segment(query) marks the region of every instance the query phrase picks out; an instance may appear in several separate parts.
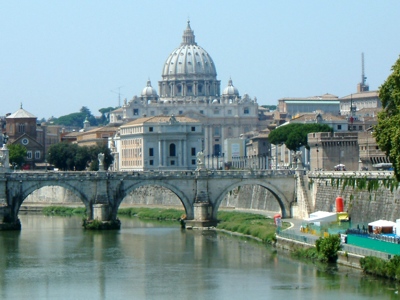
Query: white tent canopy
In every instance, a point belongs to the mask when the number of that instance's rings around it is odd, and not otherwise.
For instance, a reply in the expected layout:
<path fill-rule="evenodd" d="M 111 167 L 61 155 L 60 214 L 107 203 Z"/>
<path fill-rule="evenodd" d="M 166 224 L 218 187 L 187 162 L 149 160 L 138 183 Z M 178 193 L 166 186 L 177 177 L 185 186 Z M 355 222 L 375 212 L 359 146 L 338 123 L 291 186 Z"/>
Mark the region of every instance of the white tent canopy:
<path fill-rule="evenodd" d="M 378 220 L 370 223 L 368 223 L 368 226 L 383 227 L 392 227 L 396 226 L 396 223 L 391 221 L 383 220 Z"/>

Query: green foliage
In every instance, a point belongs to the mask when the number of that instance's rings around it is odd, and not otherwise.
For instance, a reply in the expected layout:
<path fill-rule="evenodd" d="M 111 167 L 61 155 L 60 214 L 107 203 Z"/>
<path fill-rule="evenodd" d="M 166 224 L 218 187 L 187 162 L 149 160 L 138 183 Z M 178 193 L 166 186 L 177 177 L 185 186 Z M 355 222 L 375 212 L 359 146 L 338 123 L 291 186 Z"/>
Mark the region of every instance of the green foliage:
<path fill-rule="evenodd" d="M 12 165 L 16 164 L 17 166 L 21 166 L 25 163 L 25 159 L 27 155 L 27 150 L 23 145 L 19 144 L 11 144 L 7 145 L 7 147 L 9 150 L 9 161 L 10 165 Z"/>
<path fill-rule="evenodd" d="M 247 235 L 258 238 L 264 242 L 269 243 L 274 243 L 276 240 L 275 232 L 276 234 L 276 227 L 273 219 L 258 214 L 244 213 L 231 212 L 223 211 L 218 211 L 218 221 L 219 219 L 218 229 L 222 229 Z M 289 226 L 287 222 L 283 222 L 282 229 L 284 229 Z"/>
<path fill-rule="evenodd" d="M 316 250 L 319 255 L 320 259 L 318 260 L 329 262 L 336 262 L 336 261 L 338 257 L 338 252 L 341 248 L 341 244 L 340 237 L 339 235 L 328 235 L 330 236 L 324 238 L 320 237 L 316 242 Z"/>
<path fill-rule="evenodd" d="M 268 138 L 270 143 L 275 145 L 284 143 L 288 149 L 294 151 L 298 150 L 302 145 L 309 149 L 307 138 L 308 133 L 320 132 L 333 132 L 332 128 L 325 124 L 320 124 L 312 123 L 308 124 L 298 123 L 292 123 L 282 126 L 281 126 L 274 130 L 270 133 Z"/>
<path fill-rule="evenodd" d="M 82 215 L 86 215 L 86 210 L 84 207 L 72 208 L 74 207 L 55 206 L 50 206 L 42 209 L 42 213 L 47 216 L 52 216 L 50 215 L 59 216 L 63 216 Z"/>
<path fill-rule="evenodd" d="M 90 170 L 98 170 L 98 153 L 105 153 L 104 160 L 104 165 L 107 170 L 109 166 L 113 162 L 113 158 L 109 149 L 106 145 L 99 145 L 87 147 L 88 146 L 79 146 L 76 144 L 62 142 L 50 146 L 49 151 L 47 158 L 48 162 L 63 171 L 72 170 L 81 171 L 86 169 L 89 167 Z"/>
<path fill-rule="evenodd" d="M 136 207 L 133 207 L 129 208 L 123 208 L 118 210 L 118 215 L 130 216 L 134 216 L 138 217 L 142 219 L 165 220 L 179 220 L 184 213 L 184 211 L 183 210 L 173 209 L 151 208 Z"/>
<path fill-rule="evenodd" d="M 85 120 L 87 118 L 91 126 L 97 126 L 98 124 L 96 118 L 92 115 L 90 111 L 87 107 L 83 106 L 80 110 L 79 112 L 69 114 L 52 120 L 54 124 L 58 125 L 62 125 L 82 128 Z"/>
<path fill-rule="evenodd" d="M 336 262 L 338 257 L 338 252 L 341 248 L 339 235 L 331 235 L 325 238 L 321 237 L 316 241 L 315 247 L 309 248 L 298 248 L 291 252 L 291 256 L 297 258 L 308 259 L 313 261 L 317 261 L 325 263 L 331 262 Z"/>
<path fill-rule="evenodd" d="M 108 108 L 103 108 L 99 109 L 99 111 L 101 114 L 100 120 L 98 122 L 99 125 L 105 125 L 109 123 L 109 118 L 110 112 L 118 108 L 116 107 L 106 107 Z"/>
<path fill-rule="evenodd" d="M 371 256 L 367 256 L 360 259 L 360 265 L 364 272 L 364 273 L 380 277 L 391 279 L 400 280 L 400 256 L 394 255 L 389 261 L 379 258 Z"/>
<path fill-rule="evenodd" d="M 382 103 L 383 110 L 378 115 L 378 122 L 376 126 L 374 126 L 374 134 L 377 143 L 382 151 L 384 151 L 389 158 L 393 165 L 394 172 L 397 180 L 400 180 L 400 128 L 398 125 L 400 122 L 400 57 L 392 67 L 392 72 L 379 89 L 379 97 Z"/>
<path fill-rule="evenodd" d="M 315 260 L 319 260 L 319 256 L 317 251 L 316 248 L 312 247 L 314 248 L 298 248 L 294 249 L 291 253 L 291 255 L 293 258 L 310 260 L 315 261 Z"/>
<path fill-rule="evenodd" d="M 108 222 L 104 222 L 97 220 L 91 220 L 83 219 L 83 223 L 82 225 L 85 229 L 90 230 L 113 230 L 120 229 L 121 224 L 120 220 L 113 220 Z"/>

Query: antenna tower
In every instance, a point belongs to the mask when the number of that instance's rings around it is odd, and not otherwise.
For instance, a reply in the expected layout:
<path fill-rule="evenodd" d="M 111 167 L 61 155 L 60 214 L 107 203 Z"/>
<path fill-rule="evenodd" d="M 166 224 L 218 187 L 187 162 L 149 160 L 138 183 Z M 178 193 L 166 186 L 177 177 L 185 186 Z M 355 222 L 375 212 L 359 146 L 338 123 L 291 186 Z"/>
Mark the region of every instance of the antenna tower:
<path fill-rule="evenodd" d="M 121 96 L 120 89 L 124 86 L 120 86 L 120 87 L 115 88 L 119 90 L 118 91 L 117 93 L 116 90 L 111 90 L 111 92 L 118 94 L 118 107 L 121 107 Z"/>
<path fill-rule="evenodd" d="M 366 82 L 367 77 L 365 76 L 364 63 L 364 53 L 362 53 L 362 59 L 361 64 L 362 62 L 362 68 L 361 81 L 357 86 L 357 92 L 364 92 L 369 91 L 369 87 L 367 83 Z"/>
<path fill-rule="evenodd" d="M 364 53 L 362 53 L 362 78 L 361 82 L 363 87 L 365 86 L 366 79 L 364 69 Z"/>

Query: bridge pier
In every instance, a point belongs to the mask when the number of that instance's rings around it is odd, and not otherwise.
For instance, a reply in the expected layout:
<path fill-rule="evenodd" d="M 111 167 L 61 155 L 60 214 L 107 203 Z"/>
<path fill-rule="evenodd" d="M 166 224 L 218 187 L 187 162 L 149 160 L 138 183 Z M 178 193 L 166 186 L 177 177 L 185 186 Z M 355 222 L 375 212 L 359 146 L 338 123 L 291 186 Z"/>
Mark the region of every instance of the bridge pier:
<path fill-rule="evenodd" d="M 95 230 L 103 230 L 120 229 L 121 223 L 118 219 L 111 219 L 111 207 L 107 204 L 102 203 L 92 204 L 92 210 L 93 218 L 84 221 L 82 226 L 86 229 Z"/>
<path fill-rule="evenodd" d="M 194 219 L 192 220 L 187 220 L 186 223 L 187 226 L 198 227 L 204 228 L 207 227 L 212 227 L 217 225 L 217 220 L 212 219 L 212 206 L 210 203 L 204 202 L 196 202 L 198 203 L 194 203 L 193 207 L 194 211 Z"/>
<path fill-rule="evenodd" d="M 193 227 L 209 227 L 216 226 L 218 222 L 212 218 L 213 214 L 213 207 L 209 200 L 208 187 L 208 181 L 207 172 L 204 168 L 197 171 L 198 175 L 198 178 L 196 182 L 196 193 L 195 200 L 193 204 L 193 210 L 194 218 L 191 220 L 187 220 L 186 224 Z"/>
<path fill-rule="evenodd" d="M 117 219 L 112 217 L 113 216 L 112 211 L 108 197 L 109 197 L 109 192 L 108 194 L 109 186 L 108 175 L 103 170 L 99 170 L 96 174 L 96 176 L 93 182 L 92 190 L 93 192 L 93 201 L 90 206 L 90 210 L 88 214 L 88 220 L 84 221 L 83 225 L 85 229 L 106 230 L 111 229 L 120 229 L 121 222 Z"/>
<path fill-rule="evenodd" d="M 21 230 L 21 223 L 18 217 L 14 217 L 14 215 L 10 206 L 9 206 L 4 205 L 0 206 L 0 231 L 11 230 Z"/>

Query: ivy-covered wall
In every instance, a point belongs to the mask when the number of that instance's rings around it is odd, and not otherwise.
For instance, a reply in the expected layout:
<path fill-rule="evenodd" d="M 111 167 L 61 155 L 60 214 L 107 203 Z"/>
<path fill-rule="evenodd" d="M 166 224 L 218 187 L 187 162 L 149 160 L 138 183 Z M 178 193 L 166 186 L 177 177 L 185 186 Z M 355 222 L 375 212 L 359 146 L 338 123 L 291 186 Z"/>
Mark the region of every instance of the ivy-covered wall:
<path fill-rule="evenodd" d="M 344 200 L 344 210 L 350 213 L 353 223 L 366 223 L 377 220 L 382 219 L 393 221 L 400 219 L 400 198 L 399 183 L 394 178 L 391 172 L 314 172 L 308 174 L 308 188 L 313 199 L 309 199 L 314 211 L 336 211 L 336 197 L 341 196 Z"/>

